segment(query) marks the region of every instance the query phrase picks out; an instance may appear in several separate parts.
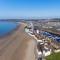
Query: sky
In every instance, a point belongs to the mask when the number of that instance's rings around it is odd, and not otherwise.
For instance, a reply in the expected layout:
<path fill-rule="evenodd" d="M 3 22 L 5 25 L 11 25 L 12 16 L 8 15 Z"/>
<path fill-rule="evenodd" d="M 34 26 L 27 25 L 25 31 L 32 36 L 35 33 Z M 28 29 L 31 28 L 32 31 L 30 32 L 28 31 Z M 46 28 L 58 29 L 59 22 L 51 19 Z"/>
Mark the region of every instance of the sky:
<path fill-rule="evenodd" d="M 0 19 L 7 18 L 47 18 L 56 17 L 60 17 L 60 0 L 0 0 Z"/>

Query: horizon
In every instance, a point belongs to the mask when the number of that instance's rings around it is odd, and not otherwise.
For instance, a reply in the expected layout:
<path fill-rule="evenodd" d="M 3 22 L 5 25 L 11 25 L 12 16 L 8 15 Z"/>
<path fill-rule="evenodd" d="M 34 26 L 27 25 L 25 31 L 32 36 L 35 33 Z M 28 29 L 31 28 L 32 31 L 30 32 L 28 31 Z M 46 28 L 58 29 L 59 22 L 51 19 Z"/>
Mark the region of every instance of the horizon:
<path fill-rule="evenodd" d="M 0 19 L 13 19 L 26 18 L 24 19 L 32 18 L 36 18 L 34 19 L 39 18 L 60 18 L 60 1 L 58 0 L 0 0 Z"/>

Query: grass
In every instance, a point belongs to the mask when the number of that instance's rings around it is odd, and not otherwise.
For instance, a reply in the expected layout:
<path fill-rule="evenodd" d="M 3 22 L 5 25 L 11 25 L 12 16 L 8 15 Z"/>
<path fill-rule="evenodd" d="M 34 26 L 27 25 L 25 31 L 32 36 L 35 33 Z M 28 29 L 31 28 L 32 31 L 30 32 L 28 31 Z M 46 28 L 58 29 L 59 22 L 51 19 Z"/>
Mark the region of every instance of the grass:
<path fill-rule="evenodd" d="M 60 60 L 60 53 L 55 53 L 51 54 L 51 55 L 46 57 L 46 60 Z"/>

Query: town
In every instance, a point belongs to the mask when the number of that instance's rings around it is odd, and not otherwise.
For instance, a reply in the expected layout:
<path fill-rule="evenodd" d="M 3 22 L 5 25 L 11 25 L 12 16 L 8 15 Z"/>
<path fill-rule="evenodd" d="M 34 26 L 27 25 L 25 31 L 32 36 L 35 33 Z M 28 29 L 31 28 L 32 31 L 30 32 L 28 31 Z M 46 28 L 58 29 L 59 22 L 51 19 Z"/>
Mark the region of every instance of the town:
<path fill-rule="evenodd" d="M 35 53 L 36 59 L 44 60 L 46 56 L 48 56 L 52 54 L 52 53 L 56 53 L 60 52 L 60 33 L 59 35 L 60 29 L 60 21 L 51 20 L 53 21 L 49 20 L 44 20 L 46 21 L 37 20 L 39 21 L 26 21 L 27 25 L 25 28 L 25 30 L 28 34 L 36 39 L 36 46 L 35 51 L 36 49 Z"/>

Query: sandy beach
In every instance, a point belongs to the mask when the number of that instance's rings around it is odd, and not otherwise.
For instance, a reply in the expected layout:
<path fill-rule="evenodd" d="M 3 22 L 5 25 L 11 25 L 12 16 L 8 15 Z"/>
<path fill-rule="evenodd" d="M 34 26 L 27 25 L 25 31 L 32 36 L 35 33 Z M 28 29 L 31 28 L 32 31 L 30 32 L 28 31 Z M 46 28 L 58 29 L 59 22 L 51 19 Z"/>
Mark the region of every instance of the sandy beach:
<path fill-rule="evenodd" d="M 11 34 L 10 35 L 5 37 L 1 39 L 0 40 L 0 60 L 35 60 L 34 52 L 35 42 L 34 38 L 33 38 L 27 34 L 24 30 L 24 27 L 27 25 L 23 23 L 20 23 L 20 27 Z"/>

